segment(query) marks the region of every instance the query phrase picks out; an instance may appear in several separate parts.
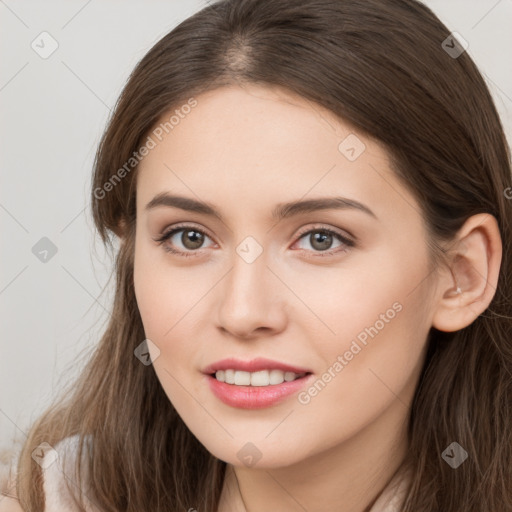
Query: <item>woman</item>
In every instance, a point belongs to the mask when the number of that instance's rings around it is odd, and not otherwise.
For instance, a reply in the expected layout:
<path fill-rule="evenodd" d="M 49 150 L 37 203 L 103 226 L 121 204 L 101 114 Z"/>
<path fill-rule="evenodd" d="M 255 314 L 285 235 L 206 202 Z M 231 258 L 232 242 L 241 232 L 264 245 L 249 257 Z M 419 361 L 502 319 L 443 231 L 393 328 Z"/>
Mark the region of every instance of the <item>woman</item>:
<path fill-rule="evenodd" d="M 19 460 L 16 491 L 22 510 L 46 510 L 153 511 L 307 510 L 311 511 L 512 511 L 512 387 L 511 248 L 512 232 L 510 155 L 500 121 L 487 87 L 464 47 L 427 7 L 414 0 L 302 0 L 224 0 L 209 6 L 181 23 L 150 50 L 133 72 L 119 100 L 96 156 L 92 195 L 93 217 L 104 243 L 120 238 L 115 300 L 108 328 L 76 387 L 33 425 Z"/>

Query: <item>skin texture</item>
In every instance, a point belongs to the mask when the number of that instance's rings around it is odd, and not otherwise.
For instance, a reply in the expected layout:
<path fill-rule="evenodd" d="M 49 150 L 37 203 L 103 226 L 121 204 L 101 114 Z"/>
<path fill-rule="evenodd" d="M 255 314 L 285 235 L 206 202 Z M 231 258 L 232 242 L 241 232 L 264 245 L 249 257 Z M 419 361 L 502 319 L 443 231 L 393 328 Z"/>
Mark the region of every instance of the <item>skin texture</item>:
<path fill-rule="evenodd" d="M 501 244 L 495 218 L 484 214 L 470 218 L 461 231 L 460 256 L 454 259 L 453 271 L 431 272 L 425 229 L 418 203 L 393 174 L 384 148 L 318 106 L 280 89 L 249 85 L 224 87 L 196 97 L 198 104 L 140 163 L 137 180 L 137 221 L 134 276 L 136 296 L 146 335 L 161 352 L 153 351 L 153 366 L 165 392 L 190 430 L 211 453 L 229 464 L 219 511 L 244 510 L 255 512 L 267 511 L 270 503 L 275 510 L 363 512 L 383 489 L 402 460 L 407 447 L 405 432 L 412 400 L 425 356 L 427 335 L 432 325 L 448 331 L 467 326 L 487 307 L 494 293 L 501 255 Z M 200 371 L 212 362 L 232 356 L 248 361 L 261 356 L 310 369 L 319 379 L 350 347 L 360 333 L 373 326 L 397 302 L 401 307 L 367 343 L 307 404 L 300 403 L 295 394 L 278 405 L 254 411 L 230 407 L 215 398 Z M 364 203 L 377 218 L 357 210 L 321 210 L 277 221 L 270 217 L 276 203 L 338 195 Z M 146 204 L 162 191 L 214 204 L 224 219 L 164 206 L 145 211 Z M 183 245 L 182 230 L 161 245 L 155 239 L 182 221 L 206 233 L 202 246 Z M 324 247 L 338 253 L 324 257 L 312 234 L 300 235 L 301 230 L 330 229 L 356 241 L 352 248 L 333 237 Z M 367 146 L 358 158 L 351 162 L 337 146 L 351 133 Z M 254 262 L 248 264 L 235 250 L 250 235 L 264 250 Z M 262 454 L 255 466 L 246 466 L 236 454 L 250 441 Z M 182 257 L 164 251 L 166 245 L 198 256 Z M 458 283 L 463 293 L 453 293 Z"/>

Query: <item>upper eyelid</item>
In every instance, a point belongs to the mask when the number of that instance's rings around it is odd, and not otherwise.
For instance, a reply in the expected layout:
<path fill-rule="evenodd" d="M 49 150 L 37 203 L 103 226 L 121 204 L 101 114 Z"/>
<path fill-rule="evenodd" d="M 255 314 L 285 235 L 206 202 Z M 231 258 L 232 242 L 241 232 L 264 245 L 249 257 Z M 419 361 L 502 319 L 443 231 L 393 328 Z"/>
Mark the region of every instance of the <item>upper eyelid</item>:
<path fill-rule="evenodd" d="M 174 232 L 178 232 L 184 230 L 191 229 L 189 230 L 195 229 L 205 234 L 211 238 L 212 240 L 213 238 L 209 233 L 209 231 L 202 227 L 198 227 L 192 224 L 188 224 L 182 225 L 178 224 L 164 230 L 161 235 L 158 236 L 158 238 L 162 238 Z"/>

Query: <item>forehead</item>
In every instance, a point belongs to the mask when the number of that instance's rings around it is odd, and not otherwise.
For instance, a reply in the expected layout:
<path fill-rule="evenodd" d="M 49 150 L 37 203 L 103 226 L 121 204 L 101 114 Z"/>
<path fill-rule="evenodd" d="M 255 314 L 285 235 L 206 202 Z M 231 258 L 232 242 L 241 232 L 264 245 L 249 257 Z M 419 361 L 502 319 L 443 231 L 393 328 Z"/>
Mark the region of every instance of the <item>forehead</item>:
<path fill-rule="evenodd" d="M 414 200 L 398 181 L 390 167 L 388 153 L 379 143 L 365 136 L 327 110 L 299 96 L 281 89 L 252 85 L 223 87 L 197 96 L 195 106 L 175 117 L 179 122 L 165 124 L 176 110 L 166 113 L 155 127 L 152 137 L 157 144 L 139 164 L 137 190 L 138 209 L 142 208 L 157 194 L 170 191 L 223 206 L 227 213 L 231 202 L 243 207 L 246 212 L 265 211 L 269 215 L 275 204 L 309 197 L 342 196 L 371 205 L 372 211 L 391 209 L 397 215 L 403 214 L 405 209 L 410 211 Z"/>

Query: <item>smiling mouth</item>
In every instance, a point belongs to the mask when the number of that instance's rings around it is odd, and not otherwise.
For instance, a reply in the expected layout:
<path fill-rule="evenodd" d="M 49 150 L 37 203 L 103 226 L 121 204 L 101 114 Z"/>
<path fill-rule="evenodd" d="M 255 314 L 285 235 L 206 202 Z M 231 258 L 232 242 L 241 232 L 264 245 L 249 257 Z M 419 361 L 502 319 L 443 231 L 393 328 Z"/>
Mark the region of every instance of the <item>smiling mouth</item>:
<path fill-rule="evenodd" d="M 314 377 L 312 372 L 306 372 L 298 374 L 273 369 L 254 372 L 249 372 L 230 370 L 219 370 L 214 373 L 205 373 L 204 376 L 211 391 L 220 401 L 231 407 L 249 410 L 256 410 L 278 405 L 307 386 Z M 288 373 L 287 378 L 284 380 L 284 373 Z M 226 383 L 226 372 L 228 381 Z M 224 377 L 224 381 L 220 380 Z"/>
<path fill-rule="evenodd" d="M 219 382 L 235 386 L 254 387 L 270 387 L 293 381 L 298 380 L 311 375 L 311 372 L 296 373 L 292 372 L 287 372 L 277 369 L 252 372 L 230 369 L 226 370 L 220 370 L 208 374 Z"/>

